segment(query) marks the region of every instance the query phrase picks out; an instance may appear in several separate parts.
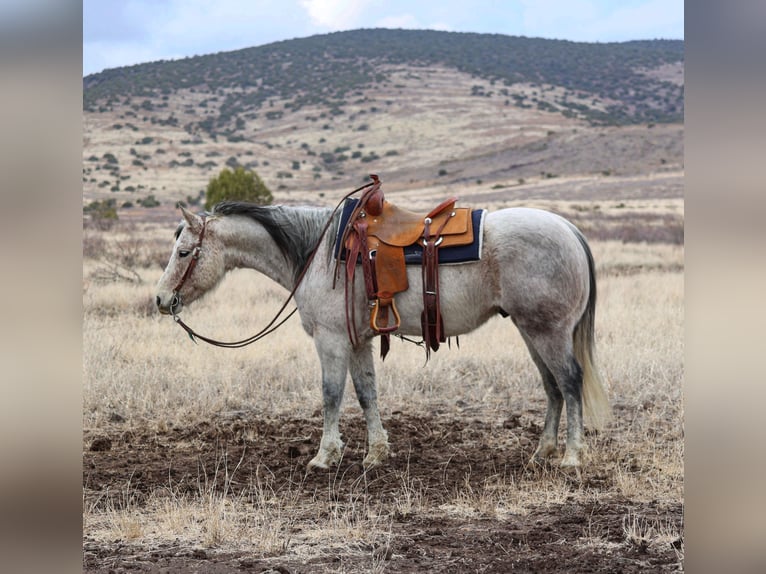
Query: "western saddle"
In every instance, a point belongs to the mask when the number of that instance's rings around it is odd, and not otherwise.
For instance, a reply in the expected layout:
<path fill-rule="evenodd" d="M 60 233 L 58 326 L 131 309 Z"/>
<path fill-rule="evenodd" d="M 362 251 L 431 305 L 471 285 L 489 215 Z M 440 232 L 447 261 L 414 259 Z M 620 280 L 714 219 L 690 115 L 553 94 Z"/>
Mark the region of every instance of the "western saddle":
<path fill-rule="evenodd" d="M 361 263 L 370 311 L 370 326 L 374 332 L 381 335 L 381 357 L 385 358 L 390 346 L 390 335 L 399 328 L 401 321 L 393 295 L 408 290 L 408 284 L 404 248 L 417 243 L 422 247 L 423 310 L 421 314 L 422 335 L 428 357 L 431 349 L 437 351 L 440 343 L 446 341 L 440 308 L 438 263 L 440 247 L 471 245 L 474 232 L 470 208 L 455 208 L 456 196 L 446 200 L 424 215 L 400 208 L 385 200 L 378 175 L 371 175 L 372 185 L 362 195 L 354 208 L 342 233 L 336 261 L 336 279 L 339 274 L 340 260 L 344 254 L 346 265 L 346 318 L 349 337 L 353 345 L 358 341 L 353 300 L 353 291 L 356 267 Z"/>

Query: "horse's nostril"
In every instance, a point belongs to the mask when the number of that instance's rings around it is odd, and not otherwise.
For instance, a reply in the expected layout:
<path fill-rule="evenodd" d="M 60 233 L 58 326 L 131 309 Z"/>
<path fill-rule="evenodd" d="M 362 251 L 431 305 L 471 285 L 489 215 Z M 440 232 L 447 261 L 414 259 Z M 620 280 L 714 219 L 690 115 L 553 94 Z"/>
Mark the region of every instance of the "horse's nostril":
<path fill-rule="evenodd" d="M 156 297 L 156 304 L 158 308 L 160 307 L 161 303 L 161 299 L 159 295 L 157 296 Z"/>

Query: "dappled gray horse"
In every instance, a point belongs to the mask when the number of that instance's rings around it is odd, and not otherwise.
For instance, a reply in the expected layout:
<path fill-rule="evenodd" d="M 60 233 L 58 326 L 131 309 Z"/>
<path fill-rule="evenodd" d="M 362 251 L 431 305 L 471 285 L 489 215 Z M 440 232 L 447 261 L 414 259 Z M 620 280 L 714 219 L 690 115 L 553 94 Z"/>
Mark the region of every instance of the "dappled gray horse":
<path fill-rule="evenodd" d="M 594 362 L 594 321 L 596 290 L 594 263 L 585 238 L 570 222 L 550 212 L 525 208 L 508 208 L 486 214 L 481 260 L 439 268 L 444 334 L 448 337 L 468 333 L 498 314 L 509 317 L 519 330 L 542 377 L 548 403 L 544 427 L 532 460 L 540 461 L 557 453 L 557 433 L 564 403 L 567 414 L 566 451 L 560 465 L 580 468 L 583 448 L 583 409 L 592 426 L 600 428 L 610 415 L 605 389 Z M 380 421 L 371 341 L 375 335 L 364 316 L 369 307 L 363 284 L 357 282 L 352 304 L 356 306 L 358 340 L 351 344 L 346 324 L 344 287 L 332 288 L 335 269 L 333 251 L 340 215 L 327 208 L 264 206 L 235 202 L 222 202 L 210 212 L 199 216 L 182 208 L 183 217 L 169 262 L 158 284 L 156 302 L 161 313 L 177 315 L 181 309 L 218 285 L 227 271 L 237 268 L 255 269 L 291 291 L 301 277 L 294 296 L 304 330 L 312 337 L 321 362 L 324 426 L 318 452 L 308 465 L 324 469 L 340 461 L 343 445 L 339 431 L 339 414 L 347 376 L 349 372 L 367 423 L 368 449 L 364 462 L 365 469 L 381 463 L 389 456 L 388 436 Z M 400 335 L 421 335 L 422 279 L 419 267 L 407 267 L 410 289 L 395 296 L 401 318 Z M 321 234 L 329 217 L 334 219 L 326 235 Z M 314 258 L 310 254 L 318 242 Z"/>

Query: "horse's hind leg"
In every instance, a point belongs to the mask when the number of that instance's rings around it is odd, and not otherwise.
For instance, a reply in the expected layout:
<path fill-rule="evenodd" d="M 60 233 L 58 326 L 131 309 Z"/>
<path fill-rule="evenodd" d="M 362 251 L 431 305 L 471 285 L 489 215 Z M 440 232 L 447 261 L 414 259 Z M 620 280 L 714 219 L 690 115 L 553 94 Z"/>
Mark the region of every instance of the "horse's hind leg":
<path fill-rule="evenodd" d="M 532 461 L 539 462 L 557 453 L 558 431 L 564 400 L 555 378 L 533 346 L 527 337 L 522 333 L 531 356 L 540 373 L 547 398 L 547 409 L 544 427 L 540 437 L 538 446 L 532 457 Z"/>
<path fill-rule="evenodd" d="M 314 334 L 314 341 L 320 359 L 322 374 L 323 413 L 323 433 L 318 454 L 309 463 L 309 467 L 326 469 L 340 461 L 343 447 L 339 427 L 340 410 L 349 366 L 349 356 L 350 346 L 347 339 L 327 333 Z"/>
<path fill-rule="evenodd" d="M 544 429 L 536 455 L 550 453 L 551 445 L 555 450 L 555 439 L 561 408 L 561 399 L 555 399 L 562 396 L 566 404 L 567 426 L 566 451 L 561 463 L 561 467 L 581 467 L 581 454 L 584 448 L 583 435 L 582 395 L 583 379 L 583 372 L 573 353 L 571 335 L 549 333 L 537 335 L 522 332 L 536 362 L 541 361 L 546 369 L 540 369 L 543 376 L 543 381 L 548 395 L 549 405 Z M 552 392 L 551 377 L 546 374 L 552 375 L 559 393 Z"/>
<path fill-rule="evenodd" d="M 581 454 L 584 448 L 583 436 L 584 432 L 582 399 L 583 373 L 582 369 L 571 353 L 566 360 L 566 365 L 561 369 L 559 379 L 566 403 L 567 423 L 567 438 L 565 455 L 561 463 L 561 467 L 581 467 Z"/>
<path fill-rule="evenodd" d="M 362 347 L 353 351 L 349 366 L 352 379 L 360 405 L 363 410 L 367 426 L 368 440 L 368 453 L 363 461 L 364 469 L 371 468 L 385 461 L 389 455 L 388 435 L 382 425 L 377 402 L 376 382 L 371 341 L 367 341 Z"/>

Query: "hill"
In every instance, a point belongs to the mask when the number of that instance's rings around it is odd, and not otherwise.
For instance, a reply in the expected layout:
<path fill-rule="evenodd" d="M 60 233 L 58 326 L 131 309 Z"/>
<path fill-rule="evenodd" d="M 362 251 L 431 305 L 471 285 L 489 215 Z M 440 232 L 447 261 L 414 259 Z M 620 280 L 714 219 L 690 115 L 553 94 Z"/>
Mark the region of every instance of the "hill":
<path fill-rule="evenodd" d="M 663 40 L 594 44 L 485 34 L 373 29 L 320 35 L 235 51 L 108 70 L 83 78 L 84 110 L 83 181 L 85 198 L 112 197 L 122 206 L 159 198 L 194 200 L 210 178 L 225 166 L 243 165 L 257 171 L 282 200 L 293 192 L 338 189 L 338 181 L 355 185 L 366 173 L 377 172 L 400 187 L 459 185 L 515 185 L 573 175 L 628 176 L 681 169 L 683 149 L 683 41 Z"/>
<path fill-rule="evenodd" d="M 536 107 L 587 119 L 598 125 L 681 121 L 683 117 L 683 86 L 647 72 L 683 61 L 683 41 L 663 40 L 600 44 L 485 34 L 430 31 L 374 29 L 343 32 L 279 42 L 243 50 L 108 70 L 84 78 L 84 108 L 93 112 L 102 100 L 107 107 L 123 97 L 149 98 L 174 94 L 180 90 L 197 88 L 214 94 L 220 91 L 237 90 L 224 96 L 221 113 L 214 121 L 198 125 L 213 135 L 219 130 L 227 134 L 238 131 L 232 116 L 250 113 L 263 107 L 273 98 L 290 100 L 289 110 L 294 112 L 308 105 L 321 104 L 339 110 L 354 91 L 393 81 L 388 65 L 443 66 L 490 81 L 494 89 L 486 91 L 477 85 L 473 95 L 512 98 L 514 105 Z M 527 83 L 550 84 L 565 91 L 555 104 L 510 93 L 509 86 Z"/>

